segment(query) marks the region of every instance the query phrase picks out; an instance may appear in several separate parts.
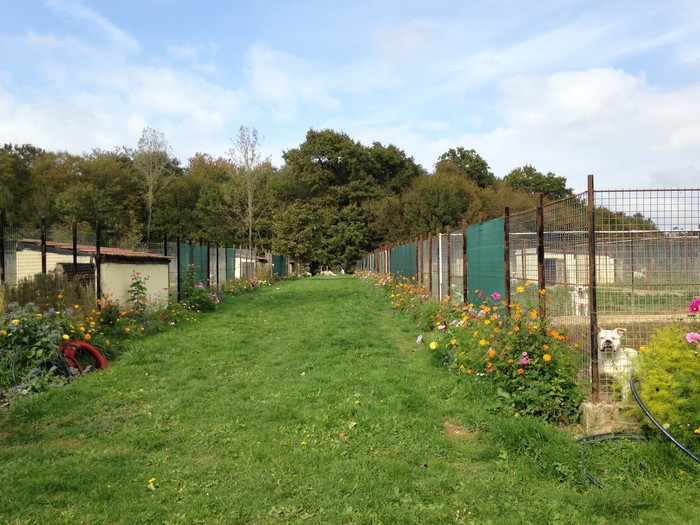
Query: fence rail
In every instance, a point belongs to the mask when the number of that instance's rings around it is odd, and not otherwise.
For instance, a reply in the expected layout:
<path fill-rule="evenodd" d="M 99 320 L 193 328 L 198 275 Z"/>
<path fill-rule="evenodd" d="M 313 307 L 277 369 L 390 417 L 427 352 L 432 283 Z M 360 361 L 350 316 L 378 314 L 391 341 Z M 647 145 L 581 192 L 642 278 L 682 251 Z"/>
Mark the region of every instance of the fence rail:
<path fill-rule="evenodd" d="M 502 218 L 429 234 L 409 242 L 376 250 L 361 260 L 358 267 L 380 273 L 393 273 L 416 279 L 435 298 L 474 302 L 476 290 L 500 293 L 510 305 L 512 290 L 525 289 L 519 300 L 532 301 L 553 324 L 566 327 L 573 342 L 580 347 L 585 359 L 580 377 L 590 380 L 592 397 L 596 398 L 610 394 L 612 379 L 598 371 L 597 333 L 599 326 L 606 329 L 625 328 L 624 346 L 638 349 L 646 345 L 655 330 L 667 324 L 691 321 L 687 308 L 692 300 L 700 296 L 700 189 L 616 190 L 595 190 L 591 175 L 587 192 L 544 205 L 540 194 L 533 209 L 513 214 L 506 208 Z M 415 272 L 410 262 L 415 260 Z M 528 282 L 537 285 L 525 287 Z"/>

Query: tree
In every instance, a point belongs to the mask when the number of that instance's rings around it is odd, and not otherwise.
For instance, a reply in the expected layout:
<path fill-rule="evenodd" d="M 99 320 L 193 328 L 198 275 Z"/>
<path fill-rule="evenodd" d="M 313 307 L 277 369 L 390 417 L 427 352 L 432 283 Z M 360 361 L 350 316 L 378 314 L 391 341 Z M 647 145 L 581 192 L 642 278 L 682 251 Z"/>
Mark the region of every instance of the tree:
<path fill-rule="evenodd" d="M 450 164 L 463 176 L 474 183 L 480 188 L 485 188 L 494 185 L 498 180 L 490 170 L 490 167 L 482 157 L 478 155 L 474 149 L 468 150 L 462 147 L 454 149 L 450 149 L 439 157 L 436 166 L 436 172 L 444 170 L 449 167 L 445 164 Z"/>
<path fill-rule="evenodd" d="M 161 194 L 176 177 L 178 166 L 177 161 L 171 158 L 171 149 L 162 132 L 146 127 L 143 132 L 134 155 L 134 166 L 140 177 L 139 182 L 142 197 L 146 210 L 146 242 L 150 240 L 151 227 L 154 209 L 156 201 Z"/>
<path fill-rule="evenodd" d="M 520 190 L 528 192 L 532 194 L 537 193 L 542 193 L 544 197 L 554 200 L 559 200 L 573 195 L 573 190 L 566 187 L 566 178 L 557 176 L 553 173 L 549 172 L 545 175 L 530 165 L 525 166 L 514 169 L 507 175 L 503 179 L 505 183 L 515 190 Z"/>
<path fill-rule="evenodd" d="M 257 224 L 264 216 L 270 207 L 270 201 L 268 189 L 268 180 L 273 169 L 269 160 L 262 161 L 262 155 L 260 151 L 260 143 L 257 130 L 250 130 L 245 126 L 240 126 L 239 135 L 228 153 L 235 166 L 230 172 L 229 180 L 223 187 L 223 198 L 234 221 L 239 221 L 243 224 L 247 239 L 248 249 L 253 249 L 253 239 Z"/>
<path fill-rule="evenodd" d="M 436 231 L 446 226 L 455 226 L 460 224 L 463 219 L 470 222 L 475 219 L 482 207 L 477 188 L 474 183 L 458 175 L 452 174 L 439 173 L 431 176 L 425 176 L 417 180 L 413 187 L 404 196 L 404 210 L 406 222 L 411 226 L 411 235 L 413 236 Z"/>

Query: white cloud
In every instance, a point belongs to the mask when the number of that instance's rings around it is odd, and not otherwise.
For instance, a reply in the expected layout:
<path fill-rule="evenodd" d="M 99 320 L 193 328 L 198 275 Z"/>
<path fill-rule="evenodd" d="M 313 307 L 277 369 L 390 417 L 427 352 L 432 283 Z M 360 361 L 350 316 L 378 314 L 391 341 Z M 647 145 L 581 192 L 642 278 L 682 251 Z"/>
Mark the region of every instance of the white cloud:
<path fill-rule="evenodd" d="M 312 64 L 289 54 L 270 49 L 262 45 L 255 45 L 249 50 L 247 71 L 251 95 L 265 104 L 269 104 L 275 118 L 282 120 L 290 119 L 298 115 L 302 105 L 320 106 L 329 109 L 337 109 L 341 103 L 329 93 L 327 86 L 329 82 Z"/>
<path fill-rule="evenodd" d="M 112 23 L 107 19 L 94 10 L 87 7 L 77 0 L 47 0 L 47 5 L 58 12 L 85 23 L 87 28 L 95 30 L 95 33 L 107 35 L 110 41 L 117 45 L 125 51 L 134 52 L 138 51 L 140 47 L 138 41 L 126 32 Z"/>

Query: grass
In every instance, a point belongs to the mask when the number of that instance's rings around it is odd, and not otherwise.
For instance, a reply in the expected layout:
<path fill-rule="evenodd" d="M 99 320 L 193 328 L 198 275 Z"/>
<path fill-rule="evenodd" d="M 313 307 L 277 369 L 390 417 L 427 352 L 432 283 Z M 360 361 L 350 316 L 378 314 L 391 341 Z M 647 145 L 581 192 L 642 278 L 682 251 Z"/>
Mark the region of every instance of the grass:
<path fill-rule="evenodd" d="M 125 523 L 251 523 L 436 523 L 521 524 L 698 523 L 697 502 L 700 495 L 700 470 L 670 444 L 655 441 L 596 443 L 585 445 L 586 466 L 605 487 L 580 483 L 581 445 L 568 432 L 528 418 L 505 418 L 488 411 L 491 393 L 486 384 L 467 384 L 434 366 L 407 319 L 393 314 L 387 301 L 360 280 L 339 277 L 306 279 L 274 285 L 228 301 L 198 322 L 135 342 L 108 370 L 81 378 L 70 385 L 22 400 L 0 417 L 0 523 Z"/>

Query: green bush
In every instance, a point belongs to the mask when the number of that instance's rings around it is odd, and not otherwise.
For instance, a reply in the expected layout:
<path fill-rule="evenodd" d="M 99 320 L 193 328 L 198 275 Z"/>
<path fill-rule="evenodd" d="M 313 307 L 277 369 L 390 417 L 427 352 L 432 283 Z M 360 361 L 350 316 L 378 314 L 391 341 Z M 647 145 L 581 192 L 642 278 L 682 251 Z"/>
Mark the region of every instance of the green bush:
<path fill-rule="evenodd" d="M 499 294 L 479 294 L 483 300 L 480 305 L 466 304 L 447 299 L 439 302 L 426 298 L 422 291 L 404 281 L 385 276 L 377 279 L 377 286 L 384 288 L 395 308 L 412 313 L 416 310 L 420 329 L 426 333 L 417 339 L 427 344 L 430 354 L 437 363 L 464 376 L 467 382 L 489 381 L 494 385 L 495 397 L 491 404 L 500 413 L 518 416 L 531 415 L 556 423 L 573 423 L 579 418 L 580 405 L 584 398 L 583 388 L 576 381 L 580 364 L 580 355 L 576 348 L 570 345 L 566 334 L 552 328 L 548 319 L 540 319 L 537 308 L 514 304 L 506 305 Z M 526 289 L 520 286 L 515 293 L 527 297 Z M 423 303 L 416 307 L 418 299 Z"/>
<path fill-rule="evenodd" d="M 656 331 L 647 347 L 642 347 L 635 372 L 637 389 L 642 401 L 654 418 L 686 447 L 700 453 L 700 350 L 699 346 L 700 336 L 696 331 L 689 331 L 677 325 L 671 325 Z M 638 406 L 633 409 L 644 427 L 655 428 L 652 423 Z"/>
<path fill-rule="evenodd" d="M 195 265 L 190 265 L 182 278 L 181 289 L 181 303 L 187 308 L 199 312 L 209 312 L 215 310 L 220 300 L 217 293 L 206 286 L 203 282 L 199 280 Z"/>

